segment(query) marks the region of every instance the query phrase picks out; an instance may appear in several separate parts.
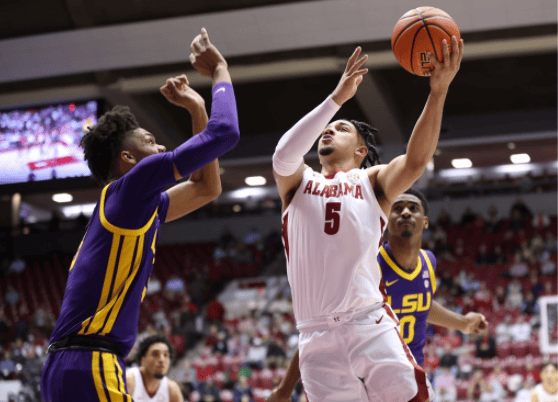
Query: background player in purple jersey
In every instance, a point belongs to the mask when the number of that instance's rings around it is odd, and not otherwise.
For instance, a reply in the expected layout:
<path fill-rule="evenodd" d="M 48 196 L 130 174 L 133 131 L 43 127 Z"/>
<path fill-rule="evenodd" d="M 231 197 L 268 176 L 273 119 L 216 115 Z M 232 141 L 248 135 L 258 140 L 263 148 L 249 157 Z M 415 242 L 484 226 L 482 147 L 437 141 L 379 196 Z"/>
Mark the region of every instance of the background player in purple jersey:
<path fill-rule="evenodd" d="M 433 300 L 436 287 L 435 271 L 436 260 L 432 252 L 421 249 L 423 230 L 428 227 L 428 206 L 423 194 L 411 189 L 399 196 L 392 205 L 388 217 L 387 238 L 378 255 L 378 262 L 382 273 L 387 299 L 400 322 L 401 336 L 408 345 L 416 361 L 420 365 L 424 363 L 423 347 L 426 341 L 426 333 L 427 323 L 457 329 L 466 334 L 480 334 L 488 328 L 485 318 L 482 314 L 471 312 L 465 315 L 454 313 Z M 297 350 L 290 363 L 287 373 L 279 387 L 272 392 L 267 402 L 289 401 L 293 389 L 300 378 L 298 363 L 299 355 Z"/>
<path fill-rule="evenodd" d="M 158 231 L 161 224 L 178 218 L 204 205 L 217 197 L 222 192 L 216 158 L 233 148 L 239 140 L 238 120 L 234 94 L 226 61 L 209 40 L 206 30 L 192 41 L 190 60 L 198 72 L 213 79 L 211 119 L 208 119 L 203 98 L 190 88 L 185 76 L 169 79 L 161 89 L 162 94 L 172 103 L 188 110 L 192 116 L 195 136 L 171 152 L 165 152 L 165 146 L 157 145 L 154 136 L 140 127 L 128 108 L 118 106 L 104 115 L 82 140 L 85 155 L 95 180 L 104 186 L 100 199 L 87 226 L 86 233 L 72 262 L 60 314 L 50 340 L 49 355 L 41 376 L 41 393 L 44 401 L 132 401 L 125 384 L 126 373 L 123 359 L 129 352 L 136 338 L 140 304 L 152 271 Z M 165 191 L 165 187 L 190 174 L 190 179 Z"/>

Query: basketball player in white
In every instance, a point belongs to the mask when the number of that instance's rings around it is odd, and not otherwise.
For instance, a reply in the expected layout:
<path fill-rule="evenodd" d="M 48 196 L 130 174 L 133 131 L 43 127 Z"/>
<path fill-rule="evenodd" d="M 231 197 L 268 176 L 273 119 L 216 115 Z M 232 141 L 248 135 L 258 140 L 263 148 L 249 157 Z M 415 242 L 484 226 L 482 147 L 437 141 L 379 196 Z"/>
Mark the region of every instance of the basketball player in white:
<path fill-rule="evenodd" d="M 531 394 L 531 402 L 558 402 L 558 372 L 557 370 L 558 366 L 553 362 L 548 362 L 543 365 L 540 373 L 541 383 L 535 386 Z"/>
<path fill-rule="evenodd" d="M 140 343 L 138 350 L 138 359 L 140 363 L 140 367 L 136 367 L 126 370 L 126 380 L 128 393 L 131 395 L 134 402 L 183 402 L 183 396 L 177 383 L 167 378 L 166 375 L 168 372 L 173 355 L 173 349 L 168 339 L 162 336 L 155 335 L 147 338 Z"/>
<path fill-rule="evenodd" d="M 464 45 L 453 37 L 451 57 L 447 42 L 443 46 L 444 62 L 440 63 L 432 57 L 433 70 L 430 77 L 430 95 L 410 138 L 406 154 L 396 158 L 387 165 L 379 165 L 372 134 L 376 130 L 363 123 L 338 120 L 328 124 L 340 107 L 353 97 L 367 70 L 361 68 L 367 59 L 366 55 L 360 58 L 361 49 L 357 48 L 349 60 L 339 84 L 325 101 L 301 120 L 282 137 L 273 156 L 273 169 L 283 206 L 283 239 L 288 260 L 287 271 L 293 298 L 293 308 L 299 332 L 299 364 L 303 384 L 310 402 L 335 401 L 355 401 L 424 402 L 430 399 L 424 371 L 417 365 L 399 334 L 397 319 L 387 304 L 376 262 L 378 248 L 392 202 L 422 175 L 437 146 L 444 104 L 448 89 L 460 66 Z M 303 158 L 319 136 L 318 151 L 322 170 L 319 174 L 304 164 Z"/>

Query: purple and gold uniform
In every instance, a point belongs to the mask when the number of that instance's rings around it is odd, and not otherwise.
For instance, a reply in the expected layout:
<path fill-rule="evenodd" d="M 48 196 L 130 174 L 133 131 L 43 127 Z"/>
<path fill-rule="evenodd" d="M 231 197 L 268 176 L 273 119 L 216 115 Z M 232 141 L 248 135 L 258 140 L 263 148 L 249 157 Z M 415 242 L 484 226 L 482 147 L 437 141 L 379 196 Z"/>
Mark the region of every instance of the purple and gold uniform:
<path fill-rule="evenodd" d="M 175 183 L 173 164 L 183 176 L 187 176 L 229 150 L 238 142 L 238 123 L 233 90 L 231 84 L 221 83 L 213 87 L 212 117 L 205 130 L 173 151 L 152 155 L 144 158 L 126 174 L 104 187 L 97 205 L 87 226 L 85 235 L 71 264 L 60 314 L 50 340 L 51 344 L 77 336 L 92 342 L 111 342 L 119 350 L 118 354 L 88 348 L 62 349 L 50 354 L 43 370 L 41 384 L 42 399 L 49 402 L 76 401 L 84 402 L 93 401 L 132 401 L 125 388 L 125 367 L 123 359 L 130 351 L 136 339 L 140 307 L 153 267 L 155 248 L 160 227 L 164 223 L 169 205 L 169 196 L 163 190 L 169 185 Z"/>
<path fill-rule="evenodd" d="M 418 364 L 422 367 L 424 360 L 423 348 L 426 341 L 427 318 L 430 311 L 434 294 L 436 290 L 436 280 L 435 276 L 436 260 L 432 252 L 421 249 L 416 268 L 410 272 L 400 267 L 393 256 L 387 241 L 380 249 L 377 257 L 389 303 L 400 322 L 401 336 L 408 346 Z"/>

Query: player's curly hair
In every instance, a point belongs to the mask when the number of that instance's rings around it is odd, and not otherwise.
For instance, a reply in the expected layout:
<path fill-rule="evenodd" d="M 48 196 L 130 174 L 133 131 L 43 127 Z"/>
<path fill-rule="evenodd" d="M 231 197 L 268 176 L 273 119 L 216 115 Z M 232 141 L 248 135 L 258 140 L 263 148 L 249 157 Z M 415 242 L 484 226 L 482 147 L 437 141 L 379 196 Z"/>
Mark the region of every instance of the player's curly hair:
<path fill-rule="evenodd" d="M 360 168 L 366 168 L 374 166 L 380 164 L 380 160 L 376 144 L 375 137 L 379 131 L 375 128 L 366 123 L 354 120 L 349 120 L 355 127 L 357 131 L 361 136 L 364 140 L 365 144 L 368 149 L 368 153 L 361 164 Z"/>
<path fill-rule="evenodd" d="M 406 194 L 414 195 L 415 196 L 419 199 L 422 205 L 424 216 L 428 216 L 428 203 L 424 195 L 419 191 L 411 188 L 404 192 Z"/>
<path fill-rule="evenodd" d="M 129 133 L 139 127 L 137 120 L 128 107 L 118 105 L 101 117 L 96 125 L 89 127 L 87 133 L 82 137 L 80 146 L 84 149 L 84 157 L 92 173 L 92 177 L 101 187 L 111 181 L 114 164 L 120 154 L 123 141 Z"/>
<path fill-rule="evenodd" d="M 174 360 L 175 356 L 175 352 L 174 348 L 169 340 L 165 337 L 161 335 L 154 335 L 149 337 L 148 337 L 141 342 L 138 347 L 137 357 L 137 361 L 141 366 L 141 360 L 147 353 L 147 352 L 152 345 L 158 343 L 162 343 L 166 344 L 169 350 L 171 365 Z"/>

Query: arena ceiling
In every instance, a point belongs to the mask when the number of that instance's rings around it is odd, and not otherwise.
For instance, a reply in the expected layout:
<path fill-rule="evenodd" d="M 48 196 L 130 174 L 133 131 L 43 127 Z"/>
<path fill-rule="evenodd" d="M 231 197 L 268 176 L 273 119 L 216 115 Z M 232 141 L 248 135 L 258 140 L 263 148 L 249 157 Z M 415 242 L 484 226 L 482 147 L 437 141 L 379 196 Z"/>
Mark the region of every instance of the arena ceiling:
<path fill-rule="evenodd" d="M 246 175 L 259 173 L 270 178 L 270 157 L 281 134 L 326 97 L 334 88 L 342 71 L 344 61 L 358 44 L 370 55 L 369 73 L 357 96 L 343 107 L 338 116 L 369 121 L 381 129 L 379 141 L 384 149 L 403 149 L 428 95 L 428 79 L 414 76 L 404 71 L 396 62 L 390 50 L 391 29 L 399 16 L 419 4 L 412 1 L 332 0 L 324 1 L 228 0 L 206 1 L 132 0 L 109 1 L 63 0 L 32 0 L 25 3 L 11 0 L 2 2 L 0 17 L 0 108 L 95 98 L 104 99 L 106 108 L 116 104 L 129 104 L 142 124 L 170 149 L 192 135 L 188 113 L 167 103 L 157 90 L 168 76 L 185 73 L 210 106 L 209 83 L 192 70 L 187 61 L 189 43 L 202 25 L 208 28 L 212 40 L 227 57 L 235 85 L 242 137 L 238 147 L 222 159 L 224 189 L 237 189 Z M 446 104 L 440 144 L 441 154 L 435 157 L 435 169 L 447 168 L 452 158 L 474 154 L 476 167 L 509 162 L 509 141 L 516 144 L 515 152 L 529 152 L 533 162 L 556 160 L 557 59 L 556 54 L 556 2 L 552 0 L 474 0 L 467 2 L 447 0 L 430 3 L 450 13 L 459 24 L 466 43 L 466 53 L 459 73 L 452 85 Z"/>

